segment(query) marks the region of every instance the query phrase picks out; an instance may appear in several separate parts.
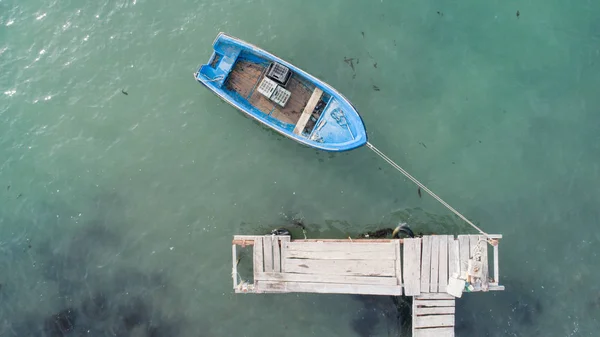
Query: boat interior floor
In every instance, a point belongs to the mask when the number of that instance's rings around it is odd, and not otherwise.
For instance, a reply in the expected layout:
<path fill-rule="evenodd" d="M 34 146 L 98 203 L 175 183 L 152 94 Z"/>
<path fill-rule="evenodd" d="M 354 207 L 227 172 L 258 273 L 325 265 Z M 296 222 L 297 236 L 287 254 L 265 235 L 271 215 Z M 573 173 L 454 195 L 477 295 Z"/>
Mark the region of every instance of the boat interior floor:
<path fill-rule="evenodd" d="M 294 73 L 291 77 L 285 89 L 289 91 L 291 95 L 284 108 L 269 99 L 256 90 L 265 75 L 267 66 L 244 60 L 238 60 L 229 75 L 225 83 L 226 89 L 236 92 L 251 104 L 262 112 L 275 118 L 282 122 L 295 125 L 298 121 L 314 90 L 315 86 Z"/>

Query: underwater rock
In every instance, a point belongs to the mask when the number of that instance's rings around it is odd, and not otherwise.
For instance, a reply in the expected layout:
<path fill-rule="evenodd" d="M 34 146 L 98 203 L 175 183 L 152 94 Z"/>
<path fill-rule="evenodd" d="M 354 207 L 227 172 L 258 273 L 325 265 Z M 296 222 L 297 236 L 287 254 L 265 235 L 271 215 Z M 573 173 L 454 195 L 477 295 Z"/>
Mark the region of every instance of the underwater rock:
<path fill-rule="evenodd" d="M 393 229 L 391 228 L 386 228 L 378 230 L 364 233 L 359 235 L 358 237 L 361 238 L 385 238 L 389 236 L 393 233 Z"/>
<path fill-rule="evenodd" d="M 77 317 L 77 313 L 74 308 L 67 308 L 57 314 L 53 315 L 45 320 L 44 325 L 44 330 L 48 337 L 61 337 L 74 330 L 76 322 Z"/>

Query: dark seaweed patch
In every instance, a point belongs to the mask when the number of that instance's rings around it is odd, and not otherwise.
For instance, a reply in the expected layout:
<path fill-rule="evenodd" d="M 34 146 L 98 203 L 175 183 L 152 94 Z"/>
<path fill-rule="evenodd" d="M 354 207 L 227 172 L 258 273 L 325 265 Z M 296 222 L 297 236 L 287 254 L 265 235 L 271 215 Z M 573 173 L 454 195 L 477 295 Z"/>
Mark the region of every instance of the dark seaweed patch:
<path fill-rule="evenodd" d="M 353 297 L 362 303 L 363 307 L 359 310 L 350 324 L 352 328 L 359 336 L 363 337 L 374 336 L 377 331 L 377 327 L 381 325 L 386 327 L 388 333 L 386 334 L 392 336 L 403 335 L 409 335 L 411 319 L 411 309 L 410 298 L 406 297 L 357 295 Z"/>
<path fill-rule="evenodd" d="M 0 335 L 7 331 L 9 336 L 64 337 L 87 336 L 91 337 L 118 336 L 158 337 L 163 336 L 176 337 L 185 331 L 188 326 L 183 314 L 170 311 L 165 315 L 155 296 L 167 296 L 171 299 L 176 298 L 175 289 L 168 286 L 168 281 L 163 274 L 155 272 L 143 272 L 131 267 L 118 267 L 119 263 L 107 260 L 107 256 L 117 256 L 116 261 L 125 258 L 123 252 L 123 237 L 118 231 L 121 227 L 119 197 L 114 195 L 105 195 L 95 200 L 95 212 L 99 216 L 92 219 L 74 234 L 59 232 L 52 241 L 36 241 L 35 247 L 29 252 L 39 267 L 45 282 L 56 285 L 58 291 L 43 295 L 57 306 L 49 312 L 14 311 L 7 317 L 0 318 Z M 56 219 L 57 212 L 48 211 L 49 219 Z M 4 319 L 11 324 L 5 328 Z M 70 217 L 59 217 L 64 220 Z"/>
<path fill-rule="evenodd" d="M 74 330 L 77 318 L 77 313 L 74 308 L 67 308 L 52 316 L 47 318 L 44 324 L 44 332 L 50 337 L 60 337 L 64 336 Z"/>

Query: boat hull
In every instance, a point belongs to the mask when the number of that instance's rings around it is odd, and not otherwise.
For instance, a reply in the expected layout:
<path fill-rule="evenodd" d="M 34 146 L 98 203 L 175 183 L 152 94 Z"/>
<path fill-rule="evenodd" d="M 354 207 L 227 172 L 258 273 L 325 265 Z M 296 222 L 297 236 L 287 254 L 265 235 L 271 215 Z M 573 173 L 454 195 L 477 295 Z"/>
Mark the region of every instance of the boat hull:
<path fill-rule="evenodd" d="M 284 60 L 254 45 L 223 33 L 219 33 L 213 44 L 213 52 L 207 64 L 202 65 L 194 75 L 195 79 L 222 99 L 243 113 L 264 125 L 297 142 L 310 147 L 326 151 L 337 152 L 352 150 L 367 143 L 367 133 L 362 119 L 353 105 L 340 93 L 331 86 Z M 264 104 L 264 98 L 254 96 L 258 81 L 249 93 L 245 92 L 241 94 L 232 89 L 229 80 L 233 81 L 237 66 L 242 62 L 255 62 L 257 66 L 264 66 L 260 63 L 276 62 L 290 69 L 295 76 L 316 91 L 321 89 L 323 97 L 327 97 L 326 103 L 318 118 L 314 117 L 310 130 L 300 126 L 301 132 L 295 132 L 296 120 L 301 118 L 297 108 L 294 112 L 296 115 L 294 120 L 288 120 L 274 117 L 277 106 L 270 112 L 258 103 Z M 289 107 L 295 103 L 287 103 Z M 310 106 L 309 102 L 302 106 Z"/>

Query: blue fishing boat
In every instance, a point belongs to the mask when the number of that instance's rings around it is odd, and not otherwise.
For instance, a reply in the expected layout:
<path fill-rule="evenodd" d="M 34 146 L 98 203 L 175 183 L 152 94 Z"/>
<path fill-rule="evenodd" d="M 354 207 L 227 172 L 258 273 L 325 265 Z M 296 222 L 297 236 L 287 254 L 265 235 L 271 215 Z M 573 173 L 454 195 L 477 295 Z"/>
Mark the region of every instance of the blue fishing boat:
<path fill-rule="evenodd" d="M 331 86 L 295 66 L 260 48 L 241 40 L 220 32 L 213 43 L 213 52 L 207 64 L 202 65 L 194 74 L 194 78 L 221 98 L 249 116 L 282 134 L 300 143 L 318 149 L 337 152 L 351 150 L 366 144 L 367 136 L 364 124 L 358 112 L 348 100 Z"/>

